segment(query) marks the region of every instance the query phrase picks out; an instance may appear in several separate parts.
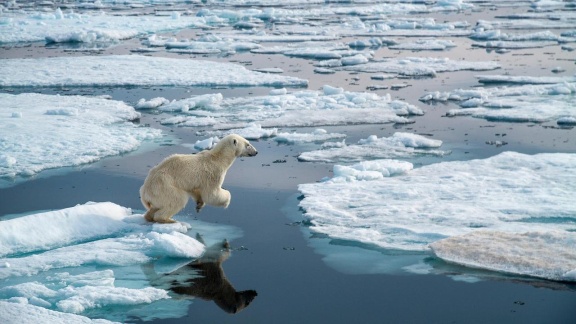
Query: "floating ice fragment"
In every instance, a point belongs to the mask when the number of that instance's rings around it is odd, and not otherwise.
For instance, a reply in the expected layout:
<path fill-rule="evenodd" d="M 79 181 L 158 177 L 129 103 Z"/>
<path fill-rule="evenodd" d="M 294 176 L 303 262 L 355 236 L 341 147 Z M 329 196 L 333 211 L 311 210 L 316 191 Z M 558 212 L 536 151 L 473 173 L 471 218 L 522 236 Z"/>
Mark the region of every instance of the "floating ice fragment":
<path fill-rule="evenodd" d="M 206 150 L 211 149 L 219 142 L 219 138 L 217 137 L 213 137 L 206 139 L 202 140 L 198 140 L 194 145 L 194 148 L 200 150 Z"/>
<path fill-rule="evenodd" d="M 165 98 L 161 97 L 157 97 L 147 101 L 143 98 L 139 100 L 137 104 L 135 106 L 136 109 L 153 109 L 158 107 L 169 103 L 170 101 Z"/>
<path fill-rule="evenodd" d="M 320 183 L 304 184 L 298 186 L 305 198 L 299 203 L 312 223 L 311 230 L 337 238 L 377 245 L 384 248 L 410 250 L 427 250 L 429 244 L 444 238 L 463 235 L 461 239 L 446 242 L 455 242 L 450 246 L 473 259 L 475 254 L 484 251 L 514 254 L 514 240 L 518 239 L 523 251 L 516 256 L 529 255 L 553 256 L 558 258 L 556 264 L 571 264 L 576 258 L 570 253 L 542 253 L 549 247 L 553 249 L 570 249 L 575 245 L 573 196 L 575 190 L 573 183 L 576 165 L 576 154 L 549 154 L 527 155 L 511 152 L 506 152 L 487 159 L 437 163 L 414 169 L 400 168 L 401 172 L 386 178 L 384 170 L 391 170 L 388 160 L 363 162 L 350 166 L 338 166 L 332 179 Z M 486 230 L 510 239 L 507 244 L 485 238 L 480 245 L 475 239 L 466 244 L 466 234 L 479 230 Z M 535 244 L 531 247 L 530 236 L 522 236 L 527 232 L 537 232 Z M 382 176 L 377 176 L 373 171 L 379 171 Z M 369 166 L 365 163 L 378 163 L 374 166 Z"/>
<path fill-rule="evenodd" d="M 311 133 L 277 133 L 274 138 L 275 142 L 292 144 L 295 143 L 318 142 L 323 142 L 329 140 L 336 139 L 340 139 L 346 137 L 346 134 L 334 133 L 329 133 L 323 129 L 317 129 Z"/>
<path fill-rule="evenodd" d="M 344 92 L 344 89 L 340 87 L 333 87 L 329 85 L 325 85 L 324 84 L 323 89 L 325 95 L 331 95 L 340 94 Z"/>
<path fill-rule="evenodd" d="M 451 153 L 447 151 L 435 150 L 428 149 L 441 147 L 442 141 L 431 139 L 416 134 L 396 132 L 393 136 L 386 138 L 379 138 L 375 135 L 360 140 L 357 144 L 300 153 L 298 160 L 310 162 L 349 162 L 360 161 L 368 159 L 378 159 L 408 157 L 425 154 L 442 156 Z"/>

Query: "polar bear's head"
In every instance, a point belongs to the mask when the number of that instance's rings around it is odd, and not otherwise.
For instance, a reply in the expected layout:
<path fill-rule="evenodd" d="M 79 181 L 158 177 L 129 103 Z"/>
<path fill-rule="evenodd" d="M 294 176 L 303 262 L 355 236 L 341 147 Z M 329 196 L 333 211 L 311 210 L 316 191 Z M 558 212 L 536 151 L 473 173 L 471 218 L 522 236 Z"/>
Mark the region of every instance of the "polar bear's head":
<path fill-rule="evenodd" d="M 257 150 L 250 144 L 250 142 L 241 136 L 236 134 L 232 134 L 222 138 L 221 142 L 227 143 L 235 148 L 235 153 L 236 157 L 249 157 L 254 156 L 258 154 Z"/>

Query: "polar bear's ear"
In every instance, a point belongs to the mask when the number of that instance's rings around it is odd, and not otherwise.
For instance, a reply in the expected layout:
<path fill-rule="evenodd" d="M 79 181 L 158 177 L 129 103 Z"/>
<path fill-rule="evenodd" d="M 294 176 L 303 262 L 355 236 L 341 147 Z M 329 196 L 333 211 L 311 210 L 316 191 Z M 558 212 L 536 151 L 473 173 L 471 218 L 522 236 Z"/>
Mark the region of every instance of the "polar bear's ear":
<path fill-rule="evenodd" d="M 233 143 L 236 147 L 237 141 L 236 139 L 233 139 Z"/>

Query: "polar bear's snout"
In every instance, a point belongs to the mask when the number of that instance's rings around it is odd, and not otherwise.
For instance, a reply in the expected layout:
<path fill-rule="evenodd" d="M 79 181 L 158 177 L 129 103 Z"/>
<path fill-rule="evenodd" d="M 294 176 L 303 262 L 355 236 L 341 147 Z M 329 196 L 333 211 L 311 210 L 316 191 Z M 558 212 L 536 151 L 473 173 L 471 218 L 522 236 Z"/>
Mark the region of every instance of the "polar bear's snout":
<path fill-rule="evenodd" d="M 258 152 L 251 144 L 249 144 L 246 149 L 245 154 L 250 157 L 255 156 L 259 153 Z"/>

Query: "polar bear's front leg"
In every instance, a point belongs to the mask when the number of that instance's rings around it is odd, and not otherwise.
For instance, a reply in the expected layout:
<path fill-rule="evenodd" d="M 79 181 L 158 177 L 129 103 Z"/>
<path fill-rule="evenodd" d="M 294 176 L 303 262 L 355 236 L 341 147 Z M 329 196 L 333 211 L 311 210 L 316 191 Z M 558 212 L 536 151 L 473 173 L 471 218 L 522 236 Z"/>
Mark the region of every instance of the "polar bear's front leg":
<path fill-rule="evenodd" d="M 200 191 L 196 189 L 189 191 L 190 196 L 193 198 L 196 203 L 196 212 L 199 213 L 201 209 L 205 206 L 205 204 L 202 198 Z"/>
<path fill-rule="evenodd" d="M 220 188 L 217 189 L 204 195 L 202 195 L 203 200 L 205 203 L 213 206 L 227 208 L 230 203 L 231 197 L 230 191 Z"/>

